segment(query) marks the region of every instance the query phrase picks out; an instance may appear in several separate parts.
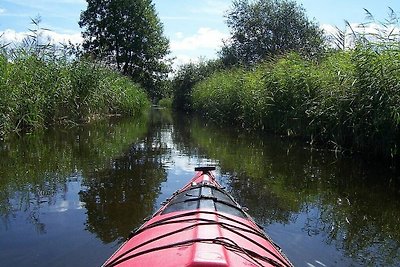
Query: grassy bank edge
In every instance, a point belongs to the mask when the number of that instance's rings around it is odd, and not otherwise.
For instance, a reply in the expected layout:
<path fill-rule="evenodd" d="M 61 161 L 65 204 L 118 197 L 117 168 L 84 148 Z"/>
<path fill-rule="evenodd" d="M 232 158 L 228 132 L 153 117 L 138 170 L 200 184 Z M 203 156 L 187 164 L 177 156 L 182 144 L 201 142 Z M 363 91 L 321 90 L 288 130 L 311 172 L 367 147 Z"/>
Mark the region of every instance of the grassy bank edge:
<path fill-rule="evenodd" d="M 316 143 L 336 149 L 358 151 L 369 154 L 395 158 L 399 157 L 400 133 L 400 50 L 396 48 L 360 47 L 353 50 L 330 53 L 320 62 L 305 60 L 295 53 L 290 53 L 273 61 L 260 64 L 251 70 L 240 68 L 219 71 L 195 85 L 192 94 L 193 109 L 209 119 L 239 125 L 243 127 L 266 130 L 282 134 L 307 138 L 312 145 Z"/>
<path fill-rule="evenodd" d="M 12 132 L 29 131 L 40 128 L 44 128 L 55 123 L 81 123 L 93 118 L 111 114 L 116 114 L 134 116 L 141 114 L 151 105 L 147 95 L 143 89 L 128 78 L 108 68 L 84 59 L 69 60 L 65 58 L 44 56 L 37 53 L 30 53 L 25 50 L 21 50 L 12 57 L 4 52 L 0 53 L 0 136 L 4 136 Z"/>

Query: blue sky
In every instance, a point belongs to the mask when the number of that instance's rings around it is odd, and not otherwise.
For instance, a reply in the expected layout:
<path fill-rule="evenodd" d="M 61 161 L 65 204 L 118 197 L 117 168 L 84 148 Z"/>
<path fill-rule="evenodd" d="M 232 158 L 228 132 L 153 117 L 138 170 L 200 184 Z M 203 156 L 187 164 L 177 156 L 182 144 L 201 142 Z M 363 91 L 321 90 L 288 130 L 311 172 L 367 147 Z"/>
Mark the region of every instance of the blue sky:
<path fill-rule="evenodd" d="M 160 18 L 164 25 L 164 33 L 170 40 L 172 56 L 176 58 L 176 65 L 191 60 L 197 60 L 201 57 L 214 58 L 221 44 L 221 39 L 229 37 L 229 30 L 226 25 L 224 16 L 225 12 L 231 6 L 232 0 L 153 0 Z M 80 12 L 86 8 L 86 0 L 0 0 L 0 34 L 4 32 L 3 39 L 18 40 L 31 27 L 30 20 L 40 15 L 42 21 L 41 26 L 52 30 L 51 37 L 59 41 L 70 39 L 74 41 L 80 41 L 80 29 L 78 25 Z M 400 15 L 400 0 L 297 0 L 298 3 L 303 5 L 309 18 L 318 22 L 321 27 L 327 28 L 327 25 L 335 25 L 343 29 L 345 19 L 352 23 L 364 22 L 366 16 L 363 8 L 368 9 L 379 20 L 384 20 L 387 16 L 390 6 Z"/>

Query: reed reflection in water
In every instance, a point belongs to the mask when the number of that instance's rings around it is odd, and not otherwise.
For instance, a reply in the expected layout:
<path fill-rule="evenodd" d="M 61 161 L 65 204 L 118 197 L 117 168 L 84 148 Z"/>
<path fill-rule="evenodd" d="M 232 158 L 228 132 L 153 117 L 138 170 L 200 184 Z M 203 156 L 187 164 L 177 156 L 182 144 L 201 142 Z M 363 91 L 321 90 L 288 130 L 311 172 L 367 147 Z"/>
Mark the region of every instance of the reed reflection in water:
<path fill-rule="evenodd" d="M 217 178 L 265 229 L 272 238 L 279 244 L 296 266 L 359 266 L 372 265 L 396 266 L 400 264 L 400 205 L 398 176 L 389 169 L 379 164 L 366 164 L 358 159 L 339 156 L 331 152 L 310 150 L 304 143 L 261 133 L 257 134 L 220 127 L 204 120 L 171 114 L 163 110 L 154 110 L 149 117 L 138 120 L 114 120 L 98 122 L 81 128 L 52 130 L 5 141 L 0 145 L 0 262 L 6 266 L 99 266 L 136 227 L 159 207 L 162 202 L 191 178 L 195 166 L 211 164 L 217 166 Z"/>

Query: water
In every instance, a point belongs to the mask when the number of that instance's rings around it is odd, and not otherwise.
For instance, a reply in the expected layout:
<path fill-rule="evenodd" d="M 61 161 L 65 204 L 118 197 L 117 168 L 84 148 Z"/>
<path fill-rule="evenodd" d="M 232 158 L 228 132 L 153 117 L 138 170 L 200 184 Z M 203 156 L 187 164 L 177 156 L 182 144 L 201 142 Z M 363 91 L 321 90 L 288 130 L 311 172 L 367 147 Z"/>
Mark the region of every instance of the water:
<path fill-rule="evenodd" d="M 111 255 L 132 229 L 137 227 L 160 206 L 161 202 L 187 182 L 193 175 L 193 167 L 201 165 L 216 165 L 218 179 L 242 205 L 247 207 L 254 218 L 281 247 L 296 266 L 400 266 L 400 188 L 397 176 L 387 167 L 337 155 L 333 152 L 310 150 L 306 144 L 274 136 L 255 134 L 218 127 L 202 120 L 173 115 L 163 110 L 154 110 L 149 118 L 97 122 L 80 128 L 57 129 L 16 138 L 0 143 L 0 266 L 99 266 Z"/>

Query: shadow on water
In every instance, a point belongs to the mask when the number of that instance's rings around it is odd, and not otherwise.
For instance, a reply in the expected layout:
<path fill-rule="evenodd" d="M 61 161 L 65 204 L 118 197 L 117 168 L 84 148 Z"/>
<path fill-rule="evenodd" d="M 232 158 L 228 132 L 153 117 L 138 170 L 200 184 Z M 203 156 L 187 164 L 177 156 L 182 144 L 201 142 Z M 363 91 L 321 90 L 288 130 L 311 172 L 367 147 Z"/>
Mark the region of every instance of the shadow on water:
<path fill-rule="evenodd" d="M 351 266 L 376 265 L 395 266 L 400 264 L 400 197 L 397 175 L 379 165 L 366 164 L 358 159 L 341 157 L 330 152 L 309 150 L 303 143 L 274 136 L 244 132 L 221 127 L 199 119 L 173 114 L 164 110 L 153 110 L 151 116 L 138 120 L 114 120 L 97 122 L 80 128 L 51 130 L 18 138 L 0 144 L 0 262 L 6 266 L 98 266 L 113 252 L 124 238 L 159 206 L 162 201 L 187 181 L 193 174 L 193 166 L 208 163 L 217 164 L 218 179 L 241 204 L 249 208 L 249 212 L 281 246 L 296 266 Z"/>

